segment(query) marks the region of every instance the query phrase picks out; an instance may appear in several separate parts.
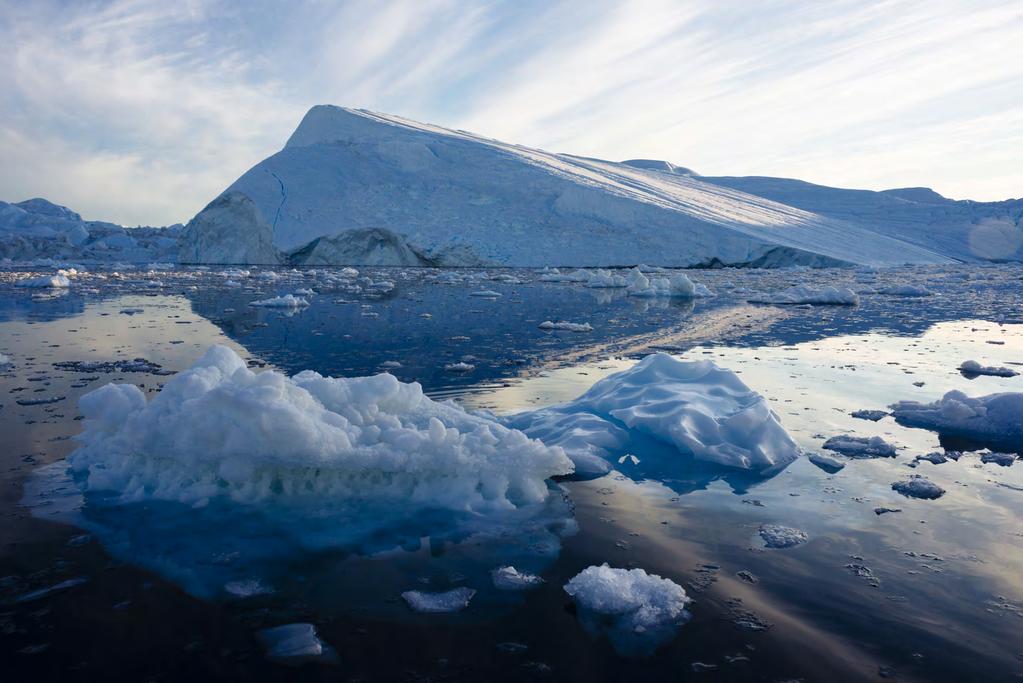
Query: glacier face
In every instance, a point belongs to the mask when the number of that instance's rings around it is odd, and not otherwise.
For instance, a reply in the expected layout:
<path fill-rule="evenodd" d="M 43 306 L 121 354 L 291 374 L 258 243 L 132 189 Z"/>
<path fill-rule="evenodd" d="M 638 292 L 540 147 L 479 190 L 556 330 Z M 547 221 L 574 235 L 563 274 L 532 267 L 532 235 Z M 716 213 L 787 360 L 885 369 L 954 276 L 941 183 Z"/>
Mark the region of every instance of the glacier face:
<path fill-rule="evenodd" d="M 254 166 L 225 191 L 250 197 L 262 220 L 271 227 L 273 247 L 284 253 L 308 253 L 310 242 L 327 236 L 330 249 L 320 248 L 317 262 L 329 255 L 355 265 L 364 250 L 348 245 L 350 231 L 384 230 L 426 262 L 444 265 L 571 266 L 619 266 L 647 263 L 667 266 L 746 265 L 750 266 L 931 263 L 986 257 L 962 247 L 969 239 L 931 241 L 903 238 L 898 227 L 877 225 L 877 213 L 864 219 L 814 206 L 793 205 L 746 187 L 732 187 L 721 179 L 708 180 L 666 162 L 636 160 L 620 163 L 547 152 L 384 114 L 325 105 L 313 106 L 282 150 Z M 934 204 L 886 194 L 888 200 L 934 209 Z"/>

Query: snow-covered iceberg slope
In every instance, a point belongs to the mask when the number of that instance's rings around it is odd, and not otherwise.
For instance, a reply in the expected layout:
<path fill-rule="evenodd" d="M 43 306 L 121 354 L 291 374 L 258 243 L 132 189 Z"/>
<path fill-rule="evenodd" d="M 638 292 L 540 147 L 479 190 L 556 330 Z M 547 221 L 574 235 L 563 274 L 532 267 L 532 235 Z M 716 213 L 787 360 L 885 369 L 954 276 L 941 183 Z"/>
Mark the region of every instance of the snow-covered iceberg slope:
<path fill-rule="evenodd" d="M 794 179 L 766 177 L 700 177 L 700 181 L 764 198 L 922 247 L 961 260 L 1023 260 L 1023 198 L 992 202 L 948 199 L 928 188 L 907 188 L 879 191 L 833 188 Z"/>
<path fill-rule="evenodd" d="M 320 104 L 310 110 L 283 149 L 250 169 L 224 192 L 248 197 L 258 210 L 254 216 L 240 216 L 237 229 L 222 232 L 232 238 L 249 233 L 260 241 L 268 224 L 274 247 L 286 255 L 301 250 L 318 238 L 340 235 L 328 251 L 347 263 L 359 264 L 359 251 L 342 248 L 346 232 L 381 228 L 395 235 L 423 259 L 437 265 L 490 264 L 516 266 L 618 266 L 645 263 L 668 266 L 887 264 L 948 261 L 951 254 L 880 233 L 863 224 L 845 221 L 703 180 L 666 165 L 634 160 L 620 163 L 547 152 L 384 114 Z M 189 224 L 181 243 L 181 260 L 214 260 L 238 245 L 218 245 L 203 227 L 216 201 Z M 251 262 L 268 256 L 254 248 Z"/>

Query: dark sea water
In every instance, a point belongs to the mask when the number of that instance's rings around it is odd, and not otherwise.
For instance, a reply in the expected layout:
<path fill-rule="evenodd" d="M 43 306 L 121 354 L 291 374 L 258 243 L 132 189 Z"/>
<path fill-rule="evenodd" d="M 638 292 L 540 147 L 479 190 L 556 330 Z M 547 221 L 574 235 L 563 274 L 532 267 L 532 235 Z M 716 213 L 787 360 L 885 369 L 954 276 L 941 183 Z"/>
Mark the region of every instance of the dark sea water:
<path fill-rule="evenodd" d="M 537 272 L 362 269 L 372 282 L 390 281 L 393 288 L 337 278 L 337 270 L 238 274 L 221 269 L 80 274 L 69 292 L 44 294 L 11 286 L 20 273 L 0 273 L 0 351 L 13 362 L 0 370 L 0 652 L 5 680 L 206 680 L 479 681 L 842 680 L 1001 681 L 1023 677 L 1023 461 L 1005 467 L 979 460 L 985 445 L 945 442 L 929 431 L 852 418 L 849 412 L 906 399 L 933 400 L 952 388 L 974 395 L 1023 390 L 1023 378 L 965 377 L 956 370 L 965 359 L 1017 368 L 1023 361 L 1023 268 L 1007 266 L 890 270 L 696 271 L 689 274 L 718 295 L 698 300 L 644 300 L 575 283 L 541 282 Z M 553 525 L 492 538 L 422 532 L 451 522 L 427 519 L 368 548 L 288 549 L 259 531 L 259 522 L 226 507 L 199 510 L 148 503 L 106 511 L 85 509 L 62 464 L 81 429 L 77 399 L 108 382 L 131 382 L 154 394 L 172 373 L 186 369 L 212 344 L 227 344 L 256 368 L 358 377 L 387 369 L 404 382 L 419 381 L 430 396 L 501 414 L 571 400 L 598 380 L 659 349 L 687 360 L 711 358 L 764 395 L 798 445 L 815 452 L 834 434 L 880 435 L 900 448 L 895 458 L 844 460 L 846 467 L 833 475 L 802 458 L 767 479 L 686 461 L 669 468 L 627 461 L 601 479 L 555 483 Z M 690 620 L 650 656 L 623 656 L 608 639 L 587 629 L 562 586 L 583 568 L 600 563 L 641 568 L 680 583 L 693 599 Z M 804 282 L 848 286 L 870 293 L 898 283 L 924 286 L 935 295 L 921 298 L 864 293 L 859 307 L 749 306 L 746 295 Z M 310 622 L 337 656 L 296 666 L 268 661 L 257 635 L 261 629 L 294 622 Z M 415 614 L 398 597 L 407 590 L 443 590 L 460 585 L 480 591 L 466 610 L 452 614 Z M 268 578 L 274 592 L 246 597 L 206 593 L 195 588 L 229 575 L 235 565 Z M 512 561 L 539 573 L 546 583 L 526 593 L 498 593 L 489 586 L 489 570 Z M 912 473 L 924 474 L 948 492 L 939 500 L 911 500 L 889 487 Z M 756 531 L 769 522 L 802 529 L 810 541 L 791 549 L 765 548 Z M 314 290 L 308 307 L 289 312 L 251 307 L 248 302 L 302 289 Z M 67 361 L 123 361 L 137 358 L 152 362 L 144 371 L 74 370 Z M 537 328 L 545 319 L 590 323 L 593 332 L 546 332 Z M 958 461 L 913 464 L 914 457 L 945 448 L 966 450 Z M 444 370 L 457 361 L 475 366 L 469 373 Z M 488 289 L 498 298 L 471 296 Z"/>

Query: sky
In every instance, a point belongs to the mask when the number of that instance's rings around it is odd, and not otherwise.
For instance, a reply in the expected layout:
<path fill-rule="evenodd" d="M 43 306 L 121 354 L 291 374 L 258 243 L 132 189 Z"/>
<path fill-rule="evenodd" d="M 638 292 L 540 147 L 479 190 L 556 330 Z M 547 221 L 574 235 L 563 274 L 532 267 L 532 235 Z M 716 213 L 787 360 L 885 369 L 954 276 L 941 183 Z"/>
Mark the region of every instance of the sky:
<path fill-rule="evenodd" d="M 612 159 L 663 158 L 706 175 L 763 175 L 795 177 L 826 185 L 872 189 L 927 185 L 949 197 L 991 200 L 1023 196 L 1023 3 L 1019 0 L 474 0 L 400 0 L 287 2 L 206 0 L 0 1 L 0 199 L 15 202 L 38 195 L 72 208 L 87 218 L 133 226 L 185 222 L 252 165 L 280 149 L 311 105 L 326 103 L 392 113 L 546 150 Z"/>

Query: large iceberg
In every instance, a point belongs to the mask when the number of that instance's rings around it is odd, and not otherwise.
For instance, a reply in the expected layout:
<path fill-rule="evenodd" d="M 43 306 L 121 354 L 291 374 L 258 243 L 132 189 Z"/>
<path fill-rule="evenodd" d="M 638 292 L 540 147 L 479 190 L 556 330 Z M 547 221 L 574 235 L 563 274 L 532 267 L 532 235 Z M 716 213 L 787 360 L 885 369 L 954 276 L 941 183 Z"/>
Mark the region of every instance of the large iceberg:
<path fill-rule="evenodd" d="M 683 362 L 665 354 L 652 354 L 629 369 L 599 381 L 579 398 L 564 404 L 504 417 L 506 424 L 546 443 L 563 447 L 582 473 L 606 471 L 608 458 L 626 450 L 636 435 L 647 437 L 668 446 L 676 454 L 727 467 L 760 471 L 783 467 L 796 458 L 801 450 L 782 426 L 764 398 L 744 384 L 734 372 L 719 367 L 711 361 Z"/>
<path fill-rule="evenodd" d="M 691 174 L 668 172 L 663 164 L 613 162 L 539 150 L 385 114 L 326 105 L 311 108 L 282 150 L 257 164 L 228 187 L 222 196 L 233 202 L 252 202 L 233 228 L 218 222 L 222 212 L 217 199 L 194 219 L 182 237 L 181 257 L 204 263 L 246 254 L 250 263 L 277 262 L 266 242 L 268 228 L 273 250 L 323 263 L 361 258 L 367 230 L 384 229 L 400 247 L 386 250 L 389 260 L 400 252 L 439 265 L 570 266 L 628 266 L 644 263 L 673 266 L 888 264 L 950 262 L 949 255 L 875 231 L 872 225 L 844 221 L 711 183 Z M 253 244 L 224 242 L 218 235 L 244 235 L 251 230 Z M 328 243 L 311 244 L 326 236 Z"/>

